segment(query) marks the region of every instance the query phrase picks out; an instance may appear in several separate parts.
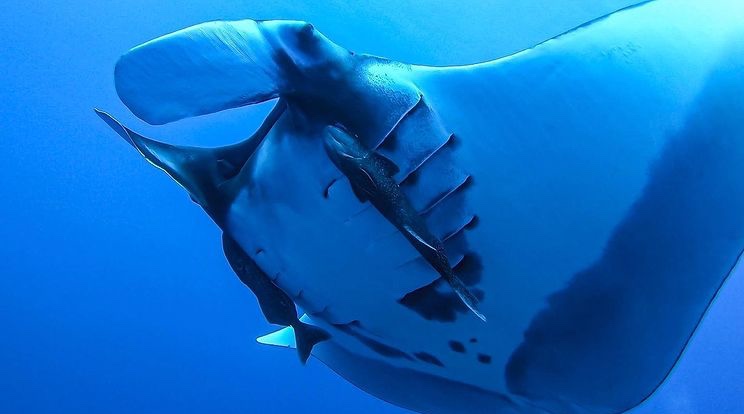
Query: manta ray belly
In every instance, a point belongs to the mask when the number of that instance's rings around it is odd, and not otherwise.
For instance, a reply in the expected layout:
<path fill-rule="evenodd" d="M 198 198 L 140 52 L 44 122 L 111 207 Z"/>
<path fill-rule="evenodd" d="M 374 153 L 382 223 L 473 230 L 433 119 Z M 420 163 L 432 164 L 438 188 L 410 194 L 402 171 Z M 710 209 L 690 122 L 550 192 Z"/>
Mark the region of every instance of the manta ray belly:
<path fill-rule="evenodd" d="M 284 292 L 333 338 L 316 346 L 313 354 L 356 385 L 395 404 L 426 413 L 455 412 L 613 414 L 630 409 L 652 394 L 670 372 L 744 248 L 744 82 L 744 7 L 740 1 L 654 0 L 621 10 L 514 55 L 476 65 L 435 68 L 409 65 L 345 51 L 305 22 L 215 22 L 195 26 L 136 47 L 117 64 L 116 83 L 120 98 L 142 119 L 158 124 L 281 97 L 283 112 L 245 144 L 214 149 L 175 147 L 136 135 L 102 113 L 98 113 L 149 161 L 171 174 Z M 372 205 L 358 202 L 345 176 L 330 161 L 322 145 L 327 126 L 339 126 L 393 164 L 397 183 L 434 237 L 441 240 L 454 273 L 477 297 L 488 324 L 471 315 L 432 267 Z M 271 336 L 289 345 L 291 327 Z"/>
<path fill-rule="evenodd" d="M 396 267 L 415 258 L 417 254 L 388 222 L 373 210 L 367 209 L 353 197 L 347 184 L 340 181 L 341 175 L 326 156 L 320 137 L 309 136 L 305 130 L 302 136 L 293 135 L 288 119 L 281 119 L 246 167 L 251 170 L 249 183 L 235 200 L 228 216 L 228 229 L 269 275 L 311 314 L 322 314 L 328 323 L 345 324 L 357 320 L 372 320 L 372 314 L 384 314 L 387 302 L 393 304 L 407 293 L 437 278 L 435 273 L 419 279 L 405 275 Z"/>
<path fill-rule="evenodd" d="M 314 320 L 336 333 L 332 340 L 353 354 L 383 363 L 479 387 L 485 392 L 505 387 L 500 371 L 491 362 L 494 357 L 484 344 L 476 342 L 490 327 L 468 312 L 439 276 L 383 216 L 368 204 L 361 204 L 353 194 L 349 184 L 334 167 L 322 147 L 321 137 L 309 134 L 306 127 L 296 135 L 289 117 L 279 121 L 248 165 L 247 185 L 235 201 L 228 216 L 228 229 L 258 263 Z M 478 271 L 477 256 L 472 255 L 465 234 L 476 219 L 467 202 L 468 174 L 454 164 L 456 149 L 454 138 L 440 125 L 436 114 L 421 100 L 407 113 L 378 149 L 404 168 L 400 172 L 401 187 L 412 199 L 438 237 L 444 240 L 448 256 L 463 279 L 477 283 L 478 276 L 472 278 L 468 270 Z"/>
<path fill-rule="evenodd" d="M 322 153 L 321 140 L 304 130 L 296 133 L 289 127 L 273 131 L 255 161 L 253 180 L 232 209 L 231 228 L 239 229 L 263 268 L 276 272 L 277 284 L 293 294 L 313 319 L 336 328 L 333 345 L 365 360 L 465 384 L 520 405 L 525 404 L 556 412 L 612 413 L 633 407 L 656 389 L 673 365 L 744 245 L 744 182 L 741 105 L 726 98 L 743 87 L 734 73 L 744 65 L 729 41 L 735 33 L 700 23 L 689 28 L 690 14 L 704 14 L 705 7 L 686 2 L 667 20 L 670 2 L 660 1 L 625 11 L 514 56 L 490 63 L 458 68 L 414 68 L 407 78 L 420 88 L 422 101 L 409 111 L 378 151 L 401 166 L 400 184 L 441 238 L 465 223 L 465 238 L 452 237 L 447 251 L 451 261 L 477 269 L 476 286 L 484 296 L 481 304 L 488 325 L 460 313 L 436 312 L 449 304 L 437 277 L 379 214 L 357 202 L 343 179 L 324 191 L 339 175 Z M 459 182 L 438 188 L 444 197 L 432 206 L 423 201 L 438 184 Z M 340 372 L 354 364 L 326 355 L 322 358 Z M 437 147 L 427 156 L 412 162 L 419 145 Z M 665 20 L 664 37 L 648 32 Z M 426 399 L 422 394 L 419 404 L 396 402 L 420 410 Z M 685 38 L 687 48 L 674 47 Z"/>

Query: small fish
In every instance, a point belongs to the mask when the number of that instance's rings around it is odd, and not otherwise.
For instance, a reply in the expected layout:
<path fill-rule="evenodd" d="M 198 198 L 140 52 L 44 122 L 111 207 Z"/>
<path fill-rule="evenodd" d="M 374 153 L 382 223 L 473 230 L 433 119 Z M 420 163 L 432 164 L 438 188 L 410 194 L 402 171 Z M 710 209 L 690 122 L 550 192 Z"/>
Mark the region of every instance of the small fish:
<path fill-rule="evenodd" d="M 365 148 L 358 139 L 336 127 L 330 127 L 324 141 L 325 149 L 333 163 L 349 179 L 354 193 L 361 202 L 370 201 L 373 206 L 404 235 L 411 244 L 438 273 L 444 278 L 466 306 L 482 320 L 486 320 L 485 316 L 478 310 L 478 300 L 454 273 L 445 253 L 443 242 L 429 231 L 424 220 L 412 206 L 393 177 L 398 171 L 397 165 L 383 156 Z"/>

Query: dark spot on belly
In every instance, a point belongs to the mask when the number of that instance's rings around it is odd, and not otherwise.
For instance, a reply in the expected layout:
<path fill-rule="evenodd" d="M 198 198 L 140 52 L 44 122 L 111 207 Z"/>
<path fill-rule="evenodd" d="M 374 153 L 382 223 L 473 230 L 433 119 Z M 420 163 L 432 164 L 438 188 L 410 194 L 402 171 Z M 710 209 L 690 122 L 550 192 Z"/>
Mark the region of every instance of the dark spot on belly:
<path fill-rule="evenodd" d="M 463 304 L 459 298 L 451 289 L 444 279 L 438 278 L 435 282 L 406 294 L 403 298 L 399 300 L 399 303 L 418 314 L 426 320 L 433 320 L 441 322 L 454 322 L 459 314 L 466 314 L 470 312 L 468 308 Z M 470 289 L 479 300 L 483 299 L 484 295 L 482 291 L 478 289 Z"/>
<path fill-rule="evenodd" d="M 475 337 L 471 338 L 470 338 L 469 342 L 472 343 L 476 343 L 478 342 L 477 338 L 473 338 Z"/>
<path fill-rule="evenodd" d="M 473 286 L 481 281 L 483 268 L 481 260 L 477 254 L 471 253 L 467 253 L 452 271 L 468 286 Z"/>
<path fill-rule="evenodd" d="M 485 364 L 490 364 L 492 360 L 492 358 L 490 355 L 482 354 L 478 354 L 477 358 L 480 363 Z"/>
<path fill-rule="evenodd" d="M 439 359 L 432 355 L 428 353 L 424 352 L 417 352 L 419 353 L 414 353 L 414 356 L 418 359 L 424 362 L 434 365 L 442 367 L 444 367 L 444 365 Z"/>
<path fill-rule="evenodd" d="M 452 340 L 450 341 L 449 342 L 449 346 L 454 352 L 461 353 L 465 353 L 466 351 L 464 344 L 458 341 Z"/>
<path fill-rule="evenodd" d="M 458 298 L 441 293 L 437 289 L 437 285 L 445 284 L 441 278 L 431 284 L 410 292 L 401 299 L 398 302 L 417 313 L 426 320 L 435 320 L 441 322 L 454 322 L 458 312 L 468 308 L 461 304 Z"/>
<path fill-rule="evenodd" d="M 363 329 L 360 322 L 356 320 L 353 321 L 345 324 L 333 324 L 334 327 L 347 334 L 354 337 L 369 349 L 379 355 L 390 358 L 404 359 L 412 361 L 414 360 L 409 354 L 397 348 L 393 347 L 371 338 L 358 331 Z"/>

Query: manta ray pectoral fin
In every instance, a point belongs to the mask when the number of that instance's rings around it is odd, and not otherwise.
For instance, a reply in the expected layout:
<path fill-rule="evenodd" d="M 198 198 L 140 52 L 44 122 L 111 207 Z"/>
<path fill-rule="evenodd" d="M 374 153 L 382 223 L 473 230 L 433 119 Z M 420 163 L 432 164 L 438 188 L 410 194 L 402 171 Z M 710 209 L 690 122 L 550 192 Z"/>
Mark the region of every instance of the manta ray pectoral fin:
<path fill-rule="evenodd" d="M 294 303 L 288 295 L 276 286 L 268 276 L 262 271 L 254 260 L 246 254 L 242 247 L 231 237 L 224 232 L 222 238 L 223 252 L 230 266 L 240 281 L 253 292 L 257 299 L 262 312 L 268 322 L 286 327 L 296 321 L 296 308 Z"/>
<path fill-rule="evenodd" d="M 304 364 L 310 356 L 313 347 L 318 343 L 331 338 L 325 330 L 301 321 L 297 317 L 295 304 L 289 296 L 272 282 L 270 278 L 262 271 L 251 257 L 246 254 L 241 246 L 231 237 L 223 232 L 223 249 L 226 257 L 231 267 L 241 281 L 253 292 L 266 319 L 271 323 L 284 326 L 292 326 L 295 331 L 296 346 L 300 360 Z"/>

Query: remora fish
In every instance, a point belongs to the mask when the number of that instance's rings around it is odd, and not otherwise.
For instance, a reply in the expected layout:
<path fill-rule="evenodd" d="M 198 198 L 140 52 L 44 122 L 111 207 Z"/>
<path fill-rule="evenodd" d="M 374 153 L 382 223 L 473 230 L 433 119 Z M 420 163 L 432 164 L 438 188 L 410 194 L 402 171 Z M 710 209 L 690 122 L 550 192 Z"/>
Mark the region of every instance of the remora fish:
<path fill-rule="evenodd" d="M 425 259 L 447 282 L 466 306 L 482 320 L 486 321 L 485 317 L 478 309 L 478 299 L 454 273 L 445 252 L 443 242 L 431 233 L 417 211 L 413 207 L 393 177 L 399 170 L 392 161 L 364 147 L 360 141 L 338 127 L 330 127 L 323 144 L 332 161 L 349 180 L 355 195 L 362 202 L 368 201 L 399 230 Z"/>

